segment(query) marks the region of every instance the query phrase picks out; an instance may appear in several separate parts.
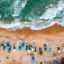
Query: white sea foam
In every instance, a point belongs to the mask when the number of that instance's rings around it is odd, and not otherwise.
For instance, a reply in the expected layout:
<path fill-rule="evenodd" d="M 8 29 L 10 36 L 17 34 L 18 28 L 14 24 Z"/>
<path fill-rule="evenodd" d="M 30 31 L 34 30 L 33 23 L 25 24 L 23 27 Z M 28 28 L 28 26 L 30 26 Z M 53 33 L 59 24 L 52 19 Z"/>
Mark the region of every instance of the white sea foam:
<path fill-rule="evenodd" d="M 36 22 L 21 22 L 17 20 L 19 19 L 16 19 L 14 23 L 8 24 L 4 24 L 0 22 L 0 28 L 11 29 L 12 30 L 19 29 L 23 29 L 25 27 L 30 27 L 30 29 L 35 30 L 39 30 L 44 29 L 53 25 L 56 23 L 61 25 L 64 26 L 64 21 L 61 21 L 57 19 L 57 20 L 44 21 Z"/>
<path fill-rule="evenodd" d="M 5 24 L 1 22 L 0 23 L 0 28 L 11 29 L 13 30 L 18 29 L 23 29 L 25 27 L 30 27 L 30 29 L 35 30 L 39 30 L 44 29 L 55 24 L 56 23 L 62 26 L 64 26 L 64 18 L 55 20 L 52 19 L 56 16 L 57 13 L 61 11 L 64 7 L 64 3 L 61 1 L 59 1 L 57 7 L 49 8 L 47 10 L 44 15 L 41 16 L 40 19 L 51 19 L 47 21 L 39 20 L 35 20 L 32 18 L 29 19 L 32 20 L 33 22 L 22 22 L 21 23 L 20 19 L 16 18 L 15 21 L 9 24 Z M 19 7 L 18 6 L 19 2 L 20 4 L 20 0 L 16 0 L 14 4 L 13 3 L 14 8 L 14 12 L 13 16 L 18 16 L 20 13 L 21 8 Z M 21 6 L 23 8 L 24 8 L 27 2 L 27 0 L 23 1 L 23 2 Z M 34 21 L 38 21 L 36 22 L 35 23 Z M 18 9 L 18 10 L 17 11 L 17 9 Z"/>
<path fill-rule="evenodd" d="M 64 18 L 59 21 L 56 23 L 62 26 L 64 26 Z"/>
<path fill-rule="evenodd" d="M 64 10 L 64 2 L 63 1 L 59 1 L 57 7 L 48 8 L 44 14 L 39 18 L 42 19 L 54 19 L 52 18 L 56 17 L 57 12 L 58 14 L 63 8 Z"/>
<path fill-rule="evenodd" d="M 12 16 L 15 16 L 13 17 L 18 16 L 19 16 L 21 11 L 25 6 L 27 2 L 27 0 L 22 1 L 20 0 L 15 0 L 14 5 L 13 3 L 12 7 L 14 10 L 14 12 Z M 22 3 L 21 4 L 20 3 L 21 1 Z M 19 7 L 19 3 L 20 5 L 20 6 Z"/>

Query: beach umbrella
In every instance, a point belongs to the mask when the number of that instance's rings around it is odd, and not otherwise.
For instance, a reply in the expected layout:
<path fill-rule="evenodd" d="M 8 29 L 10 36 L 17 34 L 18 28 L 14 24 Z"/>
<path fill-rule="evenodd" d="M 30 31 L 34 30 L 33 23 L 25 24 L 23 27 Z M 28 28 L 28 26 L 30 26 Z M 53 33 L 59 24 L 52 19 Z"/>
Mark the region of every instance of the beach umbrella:
<path fill-rule="evenodd" d="M 31 60 L 32 64 L 36 63 L 35 62 L 35 59 L 33 54 L 31 57 Z"/>
<path fill-rule="evenodd" d="M 62 49 L 64 53 L 64 46 L 62 46 Z"/>
<path fill-rule="evenodd" d="M 30 51 L 32 49 L 32 45 L 30 43 L 29 48 Z"/>
<path fill-rule="evenodd" d="M 36 47 L 34 47 L 34 52 L 37 52 Z"/>
<path fill-rule="evenodd" d="M 64 57 L 62 57 L 61 60 L 61 64 L 64 64 Z"/>
<path fill-rule="evenodd" d="M 11 52 L 11 45 L 8 49 L 8 52 Z"/>
<path fill-rule="evenodd" d="M 19 43 L 18 49 L 20 50 L 24 48 L 24 42 L 20 42 L 22 43 Z"/>
<path fill-rule="evenodd" d="M 3 47 L 3 50 L 7 49 L 6 48 L 5 44 Z"/>
<path fill-rule="evenodd" d="M 9 42 L 6 42 L 6 47 L 9 48 L 11 46 Z"/>
<path fill-rule="evenodd" d="M 16 45 L 14 43 L 13 48 L 14 53 L 16 50 Z"/>
<path fill-rule="evenodd" d="M 28 50 L 29 50 L 29 43 L 26 43 L 26 45 L 25 49 Z"/>
<path fill-rule="evenodd" d="M 8 41 L 6 44 L 6 48 L 8 49 L 8 52 L 11 52 L 11 45 Z"/>
<path fill-rule="evenodd" d="M 53 60 L 56 60 L 56 52 L 54 52 L 53 55 Z"/>
<path fill-rule="evenodd" d="M 60 47 L 57 47 L 58 53 L 62 52 L 60 51 Z"/>
<path fill-rule="evenodd" d="M 44 44 L 44 51 L 47 51 L 47 46 L 48 45 Z"/>
<path fill-rule="evenodd" d="M 41 56 L 42 54 L 42 48 L 39 48 L 39 52 Z"/>
<path fill-rule="evenodd" d="M 0 45 L 3 51 L 4 49 L 5 51 L 6 47 L 2 42 Z"/>

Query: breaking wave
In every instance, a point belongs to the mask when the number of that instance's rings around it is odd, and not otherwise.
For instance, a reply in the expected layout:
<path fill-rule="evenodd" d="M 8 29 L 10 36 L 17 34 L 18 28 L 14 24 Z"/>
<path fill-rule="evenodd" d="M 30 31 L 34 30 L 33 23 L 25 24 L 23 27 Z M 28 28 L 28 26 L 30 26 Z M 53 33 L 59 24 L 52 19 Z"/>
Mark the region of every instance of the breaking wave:
<path fill-rule="evenodd" d="M 55 24 L 56 23 L 62 26 L 64 26 L 64 1 L 62 0 L 45 0 L 47 1 L 43 0 L 12 0 L 14 1 L 8 0 L 3 1 L 5 0 L 1 0 L 0 3 L 0 27 L 3 28 L 9 29 L 10 28 L 16 28 L 14 29 L 18 28 L 22 28 L 21 29 L 25 27 L 29 27 L 34 30 L 37 30 L 46 28 Z"/>

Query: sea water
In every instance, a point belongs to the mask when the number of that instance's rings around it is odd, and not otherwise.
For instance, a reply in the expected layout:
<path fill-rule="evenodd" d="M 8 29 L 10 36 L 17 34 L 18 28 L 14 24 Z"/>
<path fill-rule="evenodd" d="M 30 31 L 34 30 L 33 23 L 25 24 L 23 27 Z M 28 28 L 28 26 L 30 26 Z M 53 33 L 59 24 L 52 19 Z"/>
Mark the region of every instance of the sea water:
<path fill-rule="evenodd" d="M 25 27 L 29 27 L 33 30 L 37 30 L 46 28 L 55 24 L 56 23 L 60 25 L 64 26 L 64 0 L 0 0 L 0 27 L 3 28 L 9 29 L 10 28 L 16 28 L 14 29 L 22 27 L 21 28 L 21 29 Z"/>

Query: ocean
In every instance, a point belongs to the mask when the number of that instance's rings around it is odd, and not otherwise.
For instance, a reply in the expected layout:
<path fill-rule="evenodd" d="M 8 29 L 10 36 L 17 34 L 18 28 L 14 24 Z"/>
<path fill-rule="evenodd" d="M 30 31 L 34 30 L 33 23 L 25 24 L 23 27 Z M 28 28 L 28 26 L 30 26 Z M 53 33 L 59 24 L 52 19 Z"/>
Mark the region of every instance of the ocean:
<path fill-rule="evenodd" d="M 6 28 L 10 28 L 18 26 L 20 28 L 25 26 L 26 27 L 32 27 L 30 28 L 35 30 L 36 29 L 40 29 L 45 28 L 52 25 L 56 23 L 61 25 L 64 26 L 64 0 L 0 0 L 0 25 L 1 23 L 0 27 Z M 4 25 L 5 23 L 5 27 Z"/>

